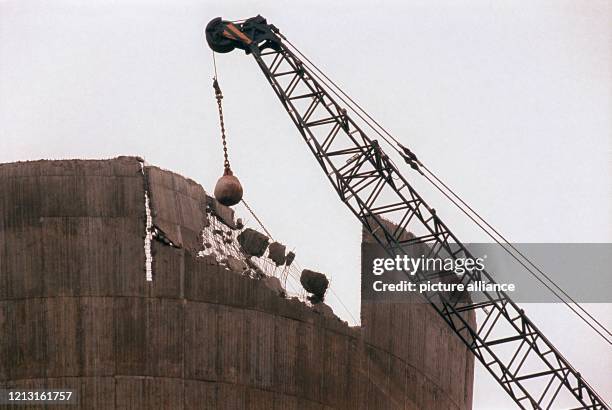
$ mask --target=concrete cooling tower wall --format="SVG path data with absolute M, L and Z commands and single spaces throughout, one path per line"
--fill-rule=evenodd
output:
M 202 230 L 208 225 L 210 201 L 201 186 L 176 174 L 145 165 L 138 158 L 122 157 L 111 160 L 42 161 L 0 164 L 0 388 L 39 389 L 76 389 L 79 405 L 51 406 L 55 409 L 375 409 L 471 409 L 473 362 L 468 352 L 425 305 L 365 305 L 362 314 L 363 327 L 351 327 L 334 316 L 320 313 L 301 301 L 284 297 L 260 281 L 233 271 L 210 257 L 203 256 Z M 147 221 L 159 231 L 151 243 L 152 263 L 145 251 Z M 151 262 L 152 281 L 147 281 L 146 263 Z M 145 207 L 145 192 L 150 200 L 150 211 Z M 44 406 L 17 407 L 38 409 Z

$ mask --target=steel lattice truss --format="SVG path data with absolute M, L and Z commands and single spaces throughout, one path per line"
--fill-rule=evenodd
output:
M 408 246 L 419 243 L 427 244 L 433 256 L 444 258 L 472 257 L 469 251 L 454 235 L 399 171 L 375 140 L 370 139 L 287 46 L 283 43 L 277 30 L 261 20 L 235 25 L 251 41 L 236 41 L 236 46 L 252 54 L 297 128 L 342 200 L 391 257 L 408 253 Z M 483 292 L 484 302 L 470 303 L 441 292 L 429 292 L 423 294 L 431 305 L 520 407 L 524 409 L 542 409 L 557 408 L 561 405 L 577 409 L 608 409 L 603 401 L 514 302 L 504 292 Z M 466 271 L 459 281 L 465 285 L 476 282 L 496 283 L 487 271 Z M 407 279 L 417 283 L 426 282 L 439 274 L 419 272 Z M 479 312 L 484 318 L 479 328 L 467 319 L 470 311 Z M 394 221 L 396 227 L 385 224 L 383 218 Z M 415 235 L 406 239 L 406 230 Z

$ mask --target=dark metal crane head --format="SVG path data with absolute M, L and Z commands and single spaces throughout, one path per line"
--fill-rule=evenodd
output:
M 247 54 L 255 52 L 256 53 L 266 48 L 279 49 L 281 40 L 279 30 L 274 26 L 267 23 L 266 19 L 258 15 L 258 16 L 245 20 L 239 24 L 224 20 L 220 17 L 212 19 L 207 25 L 205 30 L 206 40 L 210 48 L 214 51 L 220 53 L 227 53 L 232 51 L 236 48 L 244 50 Z

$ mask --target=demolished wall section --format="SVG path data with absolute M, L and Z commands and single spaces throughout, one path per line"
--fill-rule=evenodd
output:
M 154 223 L 172 243 L 181 248 L 187 249 L 195 254 L 203 249 L 201 233 L 205 226 L 207 218 L 205 210 L 206 202 L 206 195 L 203 188 L 198 184 L 175 173 L 152 166 L 145 166 L 147 177 L 148 189 L 150 193 Z

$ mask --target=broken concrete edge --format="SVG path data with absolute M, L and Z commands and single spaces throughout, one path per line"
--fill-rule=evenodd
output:
M 75 175 L 100 176 L 107 176 L 111 177 L 122 176 L 137 176 L 136 168 L 139 162 L 144 162 L 143 158 L 136 156 L 118 156 L 113 158 L 99 159 L 73 159 L 67 158 L 43 159 L 19 161 L 0 163 L 0 173 L 5 177 L 53 176 L 62 176 L 67 175 L 65 169 L 71 169 L 70 174 L 75 174 L 74 169 L 81 171 Z M 109 162 L 116 162 L 119 166 L 110 168 L 102 165 L 108 165 Z M 134 166 L 125 168 L 121 167 L 122 164 L 131 164 Z M 101 165 L 98 169 L 91 166 L 96 164 Z M 32 165 L 44 165 L 42 166 L 30 166 Z M 119 170 L 123 172 L 116 172 Z
M 182 249 L 184 245 L 178 241 L 164 231 L 155 220 L 157 216 L 155 203 L 156 199 L 151 188 L 151 170 L 158 170 L 163 173 L 171 176 L 173 183 L 169 186 L 163 186 L 178 193 L 180 192 L 175 185 L 175 178 L 180 178 L 190 184 L 194 184 L 204 191 L 196 182 L 173 172 L 162 170 L 161 168 L 149 165 L 140 157 L 123 157 L 129 160 L 136 160 L 139 164 L 143 180 L 144 200 L 145 228 L 144 239 L 145 261 L 145 276 L 147 282 L 152 282 L 155 274 L 154 269 L 154 254 L 152 244 L 153 240 L 170 247 Z M 205 212 L 201 215 L 205 218 Z M 200 244 L 203 250 L 204 245 Z M 205 225 L 203 221 L 201 226 Z
M 237 237 L 238 242 L 241 248 L 244 253 L 250 256 L 260 257 L 264 256 L 265 252 L 269 245 L 269 240 L 268 236 L 254 229 L 250 228 L 245 228 Z
M 208 195 L 201 185 L 194 180 L 169 170 L 149 164 L 141 156 L 118 156 L 113 158 L 101 159 L 43 159 L 0 163 L 0 174 L 10 177 L 35 176 L 50 176 L 72 174 L 81 175 L 93 175 L 113 177 L 120 175 L 137 177 L 140 173 L 143 181 L 143 223 L 144 227 L 143 240 L 144 253 L 143 268 L 147 282 L 152 282 L 155 276 L 154 267 L 155 251 L 153 245 L 153 241 L 169 247 L 184 250 L 191 258 L 204 259 L 207 264 L 219 264 L 213 256 L 199 256 L 196 252 L 205 249 L 203 242 L 198 250 L 188 249 L 182 244 L 162 229 L 156 221 L 155 205 L 155 196 L 152 191 L 150 177 L 151 170 L 158 170 L 164 174 L 172 177 L 172 183 L 161 184 L 166 188 L 181 193 L 177 180 L 186 182 L 189 186 L 201 191 L 204 195 L 202 206 L 202 217 L 206 219 L 206 210 L 210 210 L 221 222 L 233 230 L 242 230 L 243 226 L 235 220 L 234 210 L 218 202 L 215 198 Z M 252 280 L 258 280 L 268 284 L 273 291 L 284 299 L 293 300 L 297 297 L 289 297 L 286 291 L 282 286 L 278 289 L 279 279 L 273 276 L 268 276 L 263 271 L 259 278 L 248 278 Z M 110 162 L 119 162 L 116 166 L 111 167 L 112 171 L 108 171 L 107 167 L 92 168 L 92 164 L 106 165 Z M 287 267 L 293 260 L 295 253 L 287 252 Z M 23 167 L 24 164 L 46 164 L 48 167 Z M 304 302 L 299 302 L 320 314 L 321 308 L 315 309 Z M 278 267 L 278 262 L 269 257 Z M 342 322 L 340 318 L 334 315 L 335 319 Z M 226 267 L 226 271 L 235 272 Z M 122 172 L 116 173 L 119 168 Z M 29 171 L 24 175 L 24 170 Z M 244 255 L 247 260 L 249 255 Z M 202 221 L 204 227 L 206 221 Z M 32 173 L 33 168 L 37 171 Z
M 245 272 L 253 268 L 249 267 L 246 271 L 237 271 L 232 269 L 229 263 L 225 263 L 218 261 L 214 255 L 195 255 L 187 249 L 182 249 L 186 258 L 192 258 L 198 263 L 211 266 L 218 266 L 221 274 L 230 275 L 235 275 L 243 279 L 261 283 L 265 287 L 267 291 L 273 292 L 278 299 L 296 303 L 309 311 L 316 313 L 325 319 L 333 320 L 335 322 L 339 322 L 349 328 L 348 322 L 344 320 L 335 314 L 330 306 L 324 303 L 311 304 L 298 298 L 297 296 L 290 296 L 287 291 L 282 285 L 278 277 L 267 275 L 262 272 L 262 275 L 258 277 L 244 274 Z M 359 326 L 350 328 L 350 332 L 360 332 L 361 328 Z M 254 264 L 253 260 L 247 259 L 250 264 Z M 280 315 L 290 318 L 292 317 L 288 315 Z
M 297 297 L 288 297 L 280 293 L 273 285 L 280 282 L 278 278 L 267 276 L 258 280 L 229 270 L 210 255 L 196 256 L 185 249 L 174 249 L 154 242 L 154 250 L 159 272 L 158 278 L 149 287 L 149 297 L 156 297 L 163 293 L 168 298 L 199 302 L 214 303 L 267 313 L 303 322 L 327 327 L 338 333 L 345 334 L 355 337 L 360 337 L 360 327 L 350 328 L 347 322 L 336 316 L 325 315 L 321 308 L 317 309 Z M 174 293 L 164 293 L 168 288 L 172 288 Z
M 207 194 L 206 195 L 206 208 L 213 214 L 218 217 L 221 222 L 233 230 L 241 229 L 235 219 L 235 213 L 233 209 L 229 207 L 222 204 L 213 197 Z
M 155 165 L 149 164 L 143 159 L 139 157 L 134 157 L 143 163 L 146 168 L 154 169 L 170 175 L 175 178 L 177 177 L 186 182 L 190 185 L 203 189 L 199 183 L 191 178 L 187 177 L 183 175 L 168 169 Z M 177 190 L 175 185 L 171 186 L 166 186 L 172 189 Z M 131 158 L 130 156 L 126 158 Z M 118 157 L 121 158 L 123 157 Z
M 154 224 L 152 226 L 152 239 L 156 239 L 155 240 L 173 248 L 182 249 L 182 247 L 172 242 L 166 234 L 159 227 Z
M 146 165 L 144 160 L 140 159 L 140 163 L 143 171 L 143 178 L 145 194 L 153 204 L 155 200 L 150 188 L 149 174 L 151 169 L 156 169 L 170 174 L 174 177 L 182 178 L 193 184 L 197 185 L 204 193 L 206 202 L 204 205 L 205 209 L 210 211 L 218 220 L 233 230 L 238 230 L 233 209 L 218 202 L 215 198 L 208 195 L 204 189 L 194 181 L 184 177 L 171 171 L 166 171 L 158 167 Z M 198 252 L 204 250 L 205 246 L 203 242 L 201 249 L 195 251 L 184 248 L 185 253 L 192 257 L 199 258 L 207 258 L 207 263 L 221 265 L 225 271 L 243 275 L 248 269 L 248 263 L 252 262 L 248 254 L 245 254 L 245 261 L 236 260 L 238 263 L 246 264 L 246 269 L 232 269 L 232 261 L 229 256 L 227 263 L 223 264 L 219 263 L 214 256 L 210 255 L 199 256 Z M 284 299 L 288 299 L 288 293 L 282 286 L 279 279 L 276 277 L 266 275 L 260 267 L 256 265 L 254 273 L 260 272 L 260 275 L 245 275 L 252 280 L 260 280 L 280 297 Z M 150 228 L 153 240 L 154 239 L 165 245 L 183 250 L 184 247 L 179 244 L 175 244 L 169 236 L 160 227 L 155 224 L 155 213 L 151 216 L 153 221 Z M 343 321 L 334 314 L 332 309 L 325 305 L 328 309 L 326 310 L 321 307 L 314 309 L 315 303 L 311 306 L 301 301 L 316 312 L 327 317 L 332 317 L 339 321 Z M 249 230 L 266 238 L 266 245 L 268 245 L 268 237 L 251 228 L 246 228 L 241 234 Z M 285 246 L 278 243 L 278 246 L 282 248 L 283 260 L 285 257 Z M 165 186 L 176 191 L 176 186 Z M 206 219 L 206 211 L 202 216 Z M 273 258 L 269 258 L 272 260 L 279 265 Z M 204 234 L 202 229 L 200 235 Z M 266 246 L 263 250 L 265 254 Z M 152 261 L 153 255 L 150 256 Z M 153 276 L 155 272 L 151 272 Z M 145 208 L 145 215 L 147 211 Z

